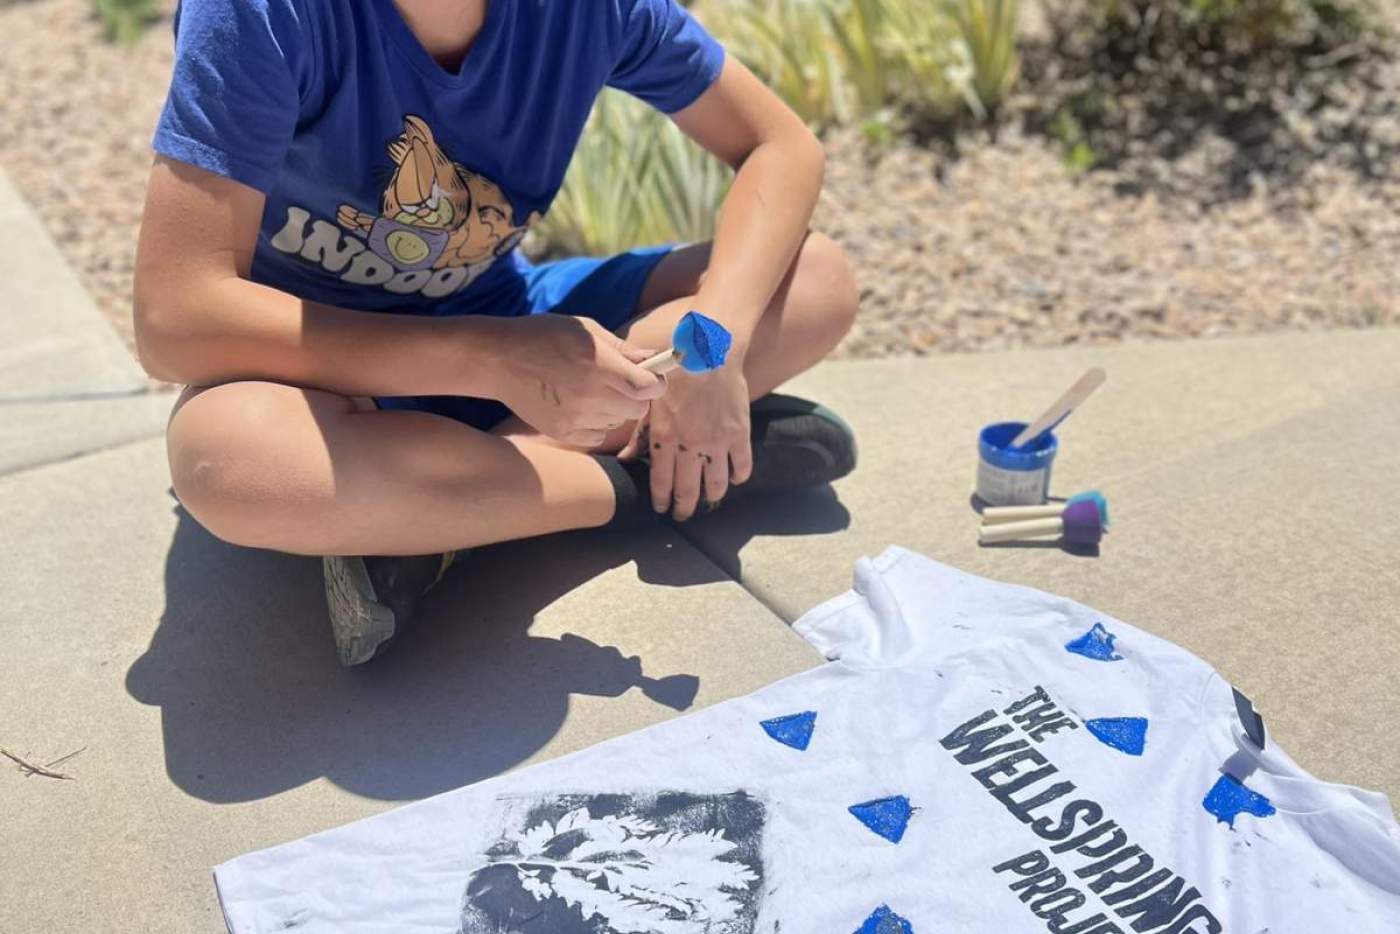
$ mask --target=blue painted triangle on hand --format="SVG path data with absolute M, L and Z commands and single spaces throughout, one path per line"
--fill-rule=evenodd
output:
M 914 929 L 908 921 L 895 913 L 886 905 L 882 905 L 871 914 L 854 934 L 914 934 Z
M 778 742 L 793 748 L 803 751 L 807 749 L 814 731 L 815 721 L 818 714 L 814 711 L 803 712 L 762 721 L 761 726 L 769 736 Z
M 1098 718 L 1085 721 L 1085 725 L 1089 732 L 1106 745 L 1131 755 L 1140 756 L 1144 750 L 1149 721 L 1141 717 L 1115 717 L 1113 718 Z
M 866 802 L 848 807 L 849 812 L 874 833 L 894 843 L 899 843 L 908 825 L 913 809 L 907 796 L 896 796 Z

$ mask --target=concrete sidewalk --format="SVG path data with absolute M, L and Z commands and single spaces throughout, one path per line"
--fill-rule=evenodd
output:
M 0 219 L 32 233 L 22 267 L 0 267 L 18 299 L 0 308 L 0 323 L 19 338 L 0 357 L 0 520 L 9 559 L 1 565 L 0 746 L 40 765 L 81 749 L 61 767 L 73 781 L 26 776 L 0 761 L 0 931 L 223 931 L 209 870 L 215 863 L 591 744 L 759 687 L 821 661 L 784 623 L 848 586 L 854 559 L 896 542 L 986 575 L 1048 588 L 1097 606 L 1196 650 L 1257 699 L 1276 738 L 1318 775 L 1400 794 L 1395 641 L 1397 502 L 1388 493 L 1400 468 L 1400 332 L 1371 332 L 828 365 L 795 386 L 848 414 L 862 440 L 862 468 L 834 490 L 736 505 L 696 523 L 629 536 L 578 533 L 475 551 L 429 600 L 422 622 L 381 662 L 350 672 L 334 663 L 317 561 L 229 547 L 209 537 L 170 497 L 161 430 L 172 398 L 152 395 L 41 231 L 0 179 Z M 1116 528 L 1097 559 L 1046 548 L 978 549 L 969 499 L 977 425 L 1037 411 L 1089 362 L 1109 367 L 1110 382 L 1065 429 L 1056 489 L 1100 485 L 1113 499 Z
M 628 538 L 582 533 L 479 550 L 433 597 L 424 620 L 382 663 L 349 673 L 334 664 L 315 561 L 231 548 L 212 539 L 175 507 L 159 438 L 0 477 L 6 539 L 25 544 L 0 570 L 7 649 L 0 659 L 1 744 L 41 763 L 84 747 L 65 767 L 76 779 L 65 783 L 0 769 L 8 817 L 0 827 L 0 930 L 125 930 L 130 917 L 150 932 L 216 932 L 222 926 L 207 870 L 219 861 L 584 746 L 761 686 L 820 662 L 783 622 L 849 585 L 852 561 L 897 542 L 979 573 L 1056 590 L 1193 648 L 1256 698 L 1275 738 L 1321 777 L 1400 793 L 1394 624 L 1397 505 L 1381 493 L 1400 466 L 1400 388 L 1385 361 L 1400 350 L 1400 333 L 1363 333 L 824 366 L 798 386 L 849 413 L 863 441 L 862 469 L 835 489 L 723 511 L 693 525 Z M 1049 548 L 977 549 L 970 497 L 974 432 L 980 422 L 1033 410 L 1091 361 L 1108 366 L 1111 383 L 1065 429 L 1057 489 L 1101 485 L 1114 500 L 1115 528 L 1097 559 Z
M 161 433 L 172 402 L 166 394 L 153 392 L 144 373 L 116 337 L 30 207 L 0 171 L 0 229 L 7 231 L 4 250 L 0 250 L 0 282 L 6 283 L 0 318 L 6 337 L 0 348 L 0 475 Z
M 0 745 L 39 764 L 84 747 L 64 768 L 75 781 L 26 778 L 1 764 L 0 931 L 127 931 L 136 917 L 143 931 L 187 934 L 223 930 L 208 870 L 226 859 L 566 752 L 758 687 L 821 662 L 805 643 L 694 549 L 663 529 L 637 536 L 573 535 L 482 550 L 437 590 L 418 626 L 382 661 L 362 670 L 343 671 L 334 659 L 317 561 L 226 547 L 187 519 L 171 498 L 160 439 L 0 479 L 6 537 L 26 547 L 0 570 L 6 649 L 0 656 Z
M 972 572 L 1069 596 L 1178 643 L 1210 662 L 1257 703 L 1275 740 L 1320 778 L 1382 790 L 1400 803 L 1400 638 L 1400 496 L 1400 331 L 1388 330 L 962 356 L 824 366 L 789 387 L 848 414 L 861 443 L 861 468 L 830 492 L 795 498 L 757 521 L 755 511 L 719 511 L 687 527 L 683 533 L 782 618 L 790 620 L 849 584 L 852 560 L 897 543 Z M 1054 547 L 978 547 L 971 497 L 979 426 L 995 421 L 1033 417 L 1089 365 L 1106 366 L 1110 380 L 1063 428 L 1052 488 L 1061 496 L 1097 486 L 1110 498 L 1114 526 L 1096 558 L 1077 557 Z M 762 529 L 784 514 L 789 528 L 850 524 L 838 535 L 785 535 Z
M 436 592 L 419 624 L 382 663 L 348 672 L 335 663 L 317 561 L 227 547 L 192 523 L 172 499 L 161 436 L 174 396 L 150 392 L 146 379 L 102 319 L 36 218 L 0 174 L 0 214 L 18 247 L 0 255 L 0 275 L 8 284 L 0 321 L 10 338 L 0 355 L 0 522 L 9 559 L 0 568 L 0 631 L 7 635 L 0 661 L 0 747 L 39 765 L 82 749 L 61 767 L 74 781 L 27 776 L 0 759 L 0 931 L 223 931 L 209 869 L 226 859 L 569 751 L 762 686 L 822 661 L 799 637 L 677 534 L 662 528 L 625 538 L 600 534 L 565 536 L 481 550 Z

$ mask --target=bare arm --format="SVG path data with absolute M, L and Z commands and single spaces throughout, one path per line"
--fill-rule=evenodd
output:
M 761 315 L 780 284 L 804 238 L 823 182 L 825 159 L 821 145 L 804 123 L 742 64 L 730 56 L 719 79 L 697 101 L 674 116 L 675 123 L 690 137 L 738 170 L 719 217 L 708 271 L 696 302 L 702 311 L 722 321 L 734 334 L 737 351 L 742 354 Z
M 501 322 L 484 319 L 439 319 L 349 311 L 302 300 L 247 279 L 264 203 L 261 192 L 194 167 L 161 158 L 153 165 L 136 263 L 135 288 L 135 327 L 140 360 L 153 377 L 204 386 L 239 379 L 265 379 L 359 395 L 457 394 L 486 395 L 493 391 L 493 358 Z
M 152 171 L 137 260 L 135 291 L 136 337 L 142 364 L 155 377 L 199 386 L 256 378 L 357 396 L 468 395 L 501 400 L 536 429 L 572 444 L 598 444 L 612 425 L 643 415 L 647 402 L 665 391 L 662 381 L 636 364 L 652 352 L 629 345 L 594 322 L 557 314 L 507 318 L 470 315 L 438 318 L 352 311 L 310 302 L 251 281 L 248 277 L 265 197 L 251 188 L 174 161 L 158 160 Z

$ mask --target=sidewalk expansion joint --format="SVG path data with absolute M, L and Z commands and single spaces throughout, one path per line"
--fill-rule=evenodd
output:
M 0 405 L 60 403 L 113 400 L 157 395 L 174 394 L 171 390 L 148 386 L 90 390 L 61 393 L 43 393 L 30 395 L 0 396 Z
M 160 438 L 164 436 L 166 429 L 162 428 L 157 430 L 140 434 L 110 443 L 67 453 L 47 459 L 0 469 L 0 479 L 5 479 L 113 451 Z
M 681 538 L 694 548 L 759 604 L 790 627 L 796 619 L 783 609 L 773 596 L 745 579 L 740 568 L 731 566 L 738 560 L 737 556 L 726 556 L 718 554 L 701 538 L 689 535 L 684 523 L 675 523 L 670 526 L 678 533 Z

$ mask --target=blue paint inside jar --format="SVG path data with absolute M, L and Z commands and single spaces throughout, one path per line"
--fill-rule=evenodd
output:
M 1023 422 L 1002 422 L 984 427 L 979 436 L 979 449 L 982 457 L 994 466 L 1007 470 L 1029 471 L 1049 468 L 1057 452 L 1058 442 L 1053 432 L 1045 432 L 1032 443 L 1020 448 L 1012 448 L 1011 443 L 1028 425 Z
M 1033 505 L 1043 503 L 1049 490 L 1051 467 L 1058 449 L 1058 441 L 1053 432 L 1045 432 L 1024 447 L 1012 448 L 1012 442 L 1028 425 L 1024 422 L 1002 422 L 986 426 L 980 431 L 978 444 L 981 466 L 978 473 L 977 492 L 982 500 L 991 505 Z

